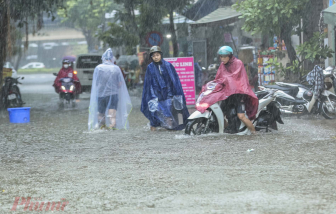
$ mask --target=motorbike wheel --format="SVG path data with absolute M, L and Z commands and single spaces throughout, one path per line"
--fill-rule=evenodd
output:
M 74 99 L 73 101 L 72 99 L 71 104 L 72 108 L 75 108 L 77 105 Z
M 23 102 L 22 101 L 20 92 L 18 87 L 17 86 L 13 86 L 11 89 L 13 95 L 14 94 L 16 95 L 16 99 L 10 100 L 8 100 L 10 108 L 11 107 L 22 107 Z
M 210 132 L 210 130 L 205 130 L 205 127 L 207 119 L 205 118 L 199 118 L 192 120 L 187 123 L 185 130 L 185 134 L 192 135 L 197 135 L 206 134 Z
M 328 99 L 326 97 L 322 99 L 321 114 L 322 112 L 323 117 L 325 117 L 327 119 L 335 119 L 336 117 L 336 110 L 333 111 L 335 112 L 328 111 L 330 110 L 330 106 L 328 110 L 328 105 L 330 104 Z M 330 101 L 334 108 L 336 108 L 336 98 L 332 97 L 329 97 Z
M 58 106 L 60 110 L 63 110 L 65 106 L 64 103 L 64 99 L 60 99 L 59 101 L 59 105 Z

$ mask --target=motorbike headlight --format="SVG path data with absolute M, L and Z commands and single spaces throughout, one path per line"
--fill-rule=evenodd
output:
M 61 86 L 62 91 L 63 90 L 66 90 L 65 86 Z
M 72 84 L 70 87 L 70 91 L 73 91 L 74 87 Z

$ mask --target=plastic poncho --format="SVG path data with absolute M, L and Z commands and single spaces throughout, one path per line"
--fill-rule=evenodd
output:
M 88 126 L 89 130 L 99 128 L 100 126 L 101 120 L 98 116 L 100 111 L 104 110 L 107 126 L 109 125 L 108 110 L 117 103 L 116 108 L 116 129 L 129 129 L 128 117 L 132 109 L 132 106 L 129 94 L 121 71 L 119 67 L 114 64 L 113 54 L 110 48 L 102 55 L 102 61 L 103 63 L 97 66 L 94 71 L 92 85 L 90 101 L 89 114 Z M 109 97 L 114 97 L 110 100 Z
M 221 64 L 217 72 L 215 80 L 211 82 L 213 82 L 215 87 L 211 93 L 207 95 L 201 94 L 207 90 L 207 85 L 204 85 L 200 93 L 199 104 L 195 106 L 197 110 L 203 112 L 210 106 L 217 102 L 225 100 L 229 97 L 234 94 L 242 94 L 247 95 L 245 99 L 245 103 L 246 113 L 250 120 L 255 119 L 257 112 L 259 103 L 258 99 L 251 89 L 249 83 L 248 77 L 243 64 L 241 60 L 238 59 L 233 56 L 227 64 L 221 63 Z
M 180 80 L 176 71 L 172 64 L 163 60 L 159 63 L 152 63 L 148 65 L 146 72 L 143 91 L 142 98 L 141 108 L 141 112 L 150 120 L 150 125 L 153 127 L 158 127 L 160 126 L 167 129 L 176 130 L 180 130 L 184 129 L 189 113 L 186 105 L 186 101 Z M 178 113 L 182 114 L 183 121 L 178 121 Z
M 76 74 L 73 73 L 73 68 L 69 66 L 70 67 L 66 68 L 62 67 L 58 73 L 58 74 L 55 80 L 53 85 L 55 88 L 56 93 L 59 93 L 59 90 L 62 85 L 63 84 L 59 81 L 61 78 L 65 78 L 70 77 L 74 79 L 72 80 L 79 81 L 74 83 L 75 84 L 76 94 L 80 94 L 81 92 L 81 85 L 78 78 Z

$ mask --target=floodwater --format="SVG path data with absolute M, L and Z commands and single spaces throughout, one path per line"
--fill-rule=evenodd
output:
M 145 214 L 158 213 L 181 213 L 185 214 L 214 213 L 336 213 L 336 157 L 336 121 L 326 120 L 319 116 L 298 118 L 294 117 L 284 117 L 285 125 L 279 125 L 279 130 L 271 133 L 260 133 L 255 136 L 218 135 L 212 134 L 202 137 L 186 136 L 180 131 L 176 132 L 161 130 L 150 132 L 146 120 L 140 111 L 140 93 L 132 93 L 133 110 L 130 116 L 130 131 L 107 131 L 99 130 L 91 132 L 87 131 L 89 95 L 84 93 L 76 111 L 57 111 L 57 96 L 51 89 L 50 93 L 26 93 L 22 91 L 26 106 L 32 107 L 30 124 L 9 124 L 7 112 L 0 113 L 0 213 L 10 213 L 16 197 L 32 198 L 32 202 L 49 202 L 68 201 L 63 213 L 141 213 Z M 48 213 L 51 211 L 34 211 L 24 210 L 25 203 L 20 198 L 15 213 L 24 213 L 31 212 Z

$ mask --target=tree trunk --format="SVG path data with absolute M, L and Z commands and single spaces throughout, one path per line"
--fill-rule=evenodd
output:
M 7 11 L 7 5 L 6 7 L 7 1 L 3 1 L 3 3 L 4 7 L 0 8 L 0 92 L 3 84 L 3 70 L 4 62 L 6 61 L 7 45 L 8 30 L 8 25 L 9 19 Z
M 176 32 L 174 24 L 173 10 L 170 10 L 169 16 L 170 24 L 170 29 L 173 46 L 173 56 L 176 57 L 178 56 L 178 46 Z
M 19 50 L 18 52 L 18 56 L 14 65 L 15 70 L 17 71 L 19 67 L 20 62 L 22 57 L 22 49 L 21 47 L 22 43 L 22 39 L 20 38 L 18 42 L 18 46 Z
M 137 33 L 139 38 L 139 43 L 141 44 L 142 39 L 141 36 L 139 29 L 138 31 L 138 26 L 137 26 L 135 14 L 134 10 L 134 6 L 135 5 L 131 4 L 130 9 L 131 11 L 130 12 L 132 20 L 133 26 L 135 30 L 135 33 Z
M 102 33 L 104 33 L 106 28 L 106 19 L 105 17 L 106 11 L 104 10 L 106 5 L 106 0 L 104 0 L 102 10 Z M 102 46 L 103 50 L 106 50 L 106 44 L 104 41 Z M 98 38 L 98 43 L 100 43 L 100 41 Z
M 306 15 L 303 19 L 304 37 L 304 41 L 308 41 L 309 40 L 313 37 L 314 33 L 314 32 L 318 32 L 320 31 L 319 26 L 320 21 L 322 21 L 321 24 L 323 24 L 323 22 L 321 19 L 320 14 L 323 9 L 323 1 L 311 0 L 310 0 L 306 7 L 308 7 Z M 311 62 L 310 60 L 306 60 L 304 64 L 304 68 L 307 70 L 312 70 L 314 66 L 314 65 L 319 62 Z
M 297 58 L 296 55 L 296 51 L 293 46 L 292 44 L 290 30 L 289 32 L 285 32 L 281 35 L 281 39 L 283 39 L 285 43 L 287 49 L 289 60 L 290 58 L 290 63 L 293 64 L 294 60 L 298 59 Z
M 290 64 L 293 65 L 293 62 L 297 59 L 296 55 L 296 51 L 293 46 L 292 44 L 291 37 L 291 29 L 287 29 L 286 27 L 283 27 L 283 29 L 281 33 L 281 39 L 283 39 L 285 43 L 287 50 L 288 56 L 290 60 Z M 296 74 L 291 71 L 288 70 L 286 73 L 285 77 L 286 81 L 289 81 L 294 82 L 298 80 L 299 76 L 299 74 Z
M 315 32 L 319 32 L 319 30 L 320 14 L 323 9 L 323 1 L 311 0 L 310 0 L 308 4 L 307 5 L 308 10 L 305 17 L 303 17 L 304 33 L 304 41 L 306 41 L 312 38 L 314 33 Z
M 95 43 L 94 39 L 90 30 L 86 31 L 83 31 L 83 33 L 86 39 L 88 47 L 88 53 L 92 52 L 94 49 Z

